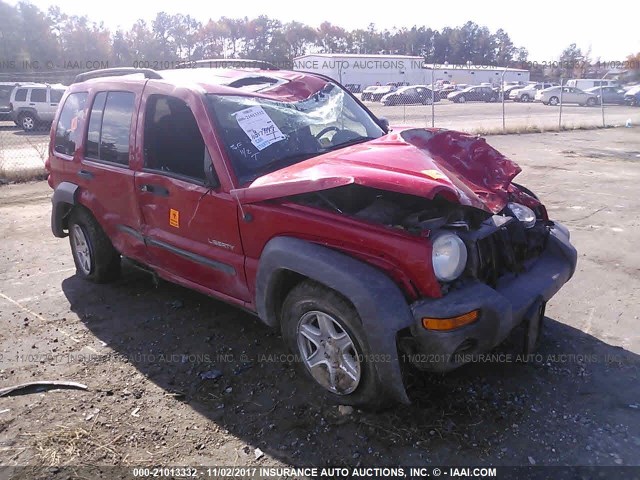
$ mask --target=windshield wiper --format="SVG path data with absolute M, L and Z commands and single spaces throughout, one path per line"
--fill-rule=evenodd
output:
M 305 152 L 282 157 L 254 171 L 244 179 L 244 182 L 252 181 L 264 175 L 299 162 L 321 154 L 323 152 Z
M 361 136 L 341 143 L 340 144 L 331 146 L 324 149 L 323 152 L 327 152 L 347 147 L 353 145 L 366 142 L 367 141 L 374 140 L 378 137 Z

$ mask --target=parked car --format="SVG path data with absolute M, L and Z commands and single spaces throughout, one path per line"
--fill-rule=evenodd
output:
M 573 87 L 577 88 L 583 91 L 586 91 L 594 87 L 604 86 L 611 87 L 618 87 L 620 83 L 616 80 L 608 79 L 570 79 L 566 82 L 566 86 Z
M 436 92 L 438 95 L 440 99 L 446 99 L 447 97 L 450 93 L 463 90 L 469 86 L 465 84 L 458 84 L 460 85 L 452 84 L 446 84 Z
M 393 85 L 386 85 L 380 86 L 375 90 L 371 94 L 371 101 L 379 102 L 384 96 L 390 93 L 395 92 L 398 88 L 397 86 L 392 84 Z
M 499 98 L 497 93 L 489 86 L 472 86 L 460 91 L 455 91 L 447 95 L 448 100 L 458 103 L 463 103 L 469 101 L 497 102 Z
M 429 87 L 421 85 L 416 85 L 412 86 L 399 87 L 396 91 L 385 95 L 381 98 L 381 102 L 386 106 L 395 105 L 428 104 L 439 101 L 439 98 Z
M 377 90 L 380 86 L 378 85 L 372 85 L 374 86 L 369 86 L 364 88 L 361 95 L 361 100 L 366 101 L 371 101 L 373 92 Z
M 361 85 L 362 84 L 349 83 L 347 84 L 345 84 L 345 88 L 352 93 L 361 93 L 362 90 Z
M 530 84 L 523 87 L 523 88 L 510 90 L 509 99 L 520 102 L 529 102 L 534 100 L 537 92 L 544 89 L 549 88 L 556 85 L 552 83 L 545 82 L 541 83 Z
M 516 85 L 509 85 L 504 87 L 504 91 L 502 87 L 497 87 L 494 89 L 498 94 L 501 100 L 503 95 L 505 100 L 511 99 L 510 98 L 510 96 L 511 92 L 517 89 L 522 89 L 524 85 L 518 84 L 514 84 Z
M 539 91 L 536 95 L 535 100 L 541 102 L 546 105 L 557 105 L 562 102 L 564 104 L 576 104 L 590 106 L 597 105 L 599 101 L 598 96 L 594 94 L 585 92 L 576 88 L 564 86 L 562 87 L 556 86 Z
M 595 94 L 598 98 L 598 103 L 604 100 L 604 104 L 616 104 L 621 105 L 625 103 L 624 97 L 625 95 L 625 90 L 620 87 L 616 86 L 602 86 L 600 87 L 593 87 L 586 90 L 585 89 L 586 93 Z
M 627 90 L 624 96 L 624 100 L 625 104 L 633 106 L 640 106 L 640 85 L 635 86 L 631 88 L 632 89 Z
M 11 116 L 18 126 L 22 127 L 26 131 L 31 131 L 40 127 L 49 127 L 55 115 L 58 104 L 66 89 L 64 85 L 32 84 L 14 88 L 11 94 L 10 100 L 11 110 Z
M 122 256 L 153 275 L 236 305 L 279 331 L 297 359 L 296 363 L 332 401 L 374 409 L 390 402 L 409 402 L 403 381 L 401 357 L 428 371 L 444 372 L 458 367 L 499 344 L 521 323 L 527 333 L 524 351 L 531 353 L 540 337 L 545 304 L 574 274 L 577 256 L 566 228 L 548 218 L 548 210 L 532 192 L 512 181 L 521 169 L 477 136 L 443 129 L 400 128 L 391 130 L 329 77 L 307 73 L 272 70 L 256 73 L 234 69 L 215 76 L 201 69 L 157 70 L 111 69 L 80 74 L 63 97 L 52 130 L 46 166 L 53 191 L 51 225 L 55 237 L 68 237 L 78 277 L 101 284 L 119 276 Z
M 19 86 L 23 85 L 27 85 L 32 84 L 29 82 L 0 82 L 0 121 L 13 121 L 12 115 L 11 94 L 14 89 Z

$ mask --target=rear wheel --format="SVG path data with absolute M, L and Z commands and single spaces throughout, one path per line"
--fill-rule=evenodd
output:
M 32 131 L 36 128 L 37 122 L 36 118 L 33 114 L 28 112 L 25 112 L 20 114 L 18 118 L 18 125 L 25 131 Z
M 120 254 L 116 251 L 107 235 L 89 211 L 81 207 L 77 207 L 72 211 L 68 224 L 70 244 L 78 275 L 85 279 L 98 283 L 106 283 L 118 277 L 120 272 Z
M 530 98 L 528 94 L 523 94 L 520 99 L 523 102 L 529 102 L 530 100 Z
M 335 291 L 313 281 L 304 281 L 293 288 L 283 303 L 281 319 L 281 328 L 283 337 L 290 349 L 301 357 L 298 362 L 317 386 L 321 388 L 334 402 L 371 409 L 379 409 L 386 404 L 382 389 L 377 376 L 361 321 L 354 307 Z

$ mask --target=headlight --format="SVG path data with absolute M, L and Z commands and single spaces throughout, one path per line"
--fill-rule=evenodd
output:
M 467 250 L 463 241 L 455 234 L 446 232 L 435 236 L 432 241 L 432 263 L 435 275 L 441 281 L 446 282 L 453 281 L 461 275 L 465 268 L 467 260 Z
M 508 203 L 508 207 L 516 218 L 521 222 L 522 222 L 525 228 L 530 228 L 534 226 L 536 222 L 536 216 L 534 212 L 530 208 L 518 203 Z

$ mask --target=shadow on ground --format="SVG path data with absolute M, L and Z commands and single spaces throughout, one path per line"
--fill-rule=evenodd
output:
M 353 415 L 341 415 L 336 407 L 328 404 L 308 380 L 286 361 L 288 353 L 277 333 L 269 329 L 253 316 L 209 298 L 163 281 L 155 288 L 149 275 L 127 267 L 121 280 L 112 285 L 104 286 L 90 284 L 72 275 L 61 284 L 72 308 L 95 336 L 135 366 L 144 376 L 249 445 L 292 465 L 375 465 L 470 464 L 521 465 L 525 464 L 592 465 L 638 464 L 637 449 L 640 444 L 638 356 L 547 317 L 539 355 L 527 365 L 515 361 L 520 341 L 517 332 L 494 353 L 502 354 L 504 362 L 483 362 L 469 365 L 447 375 L 409 374 L 409 392 L 415 403 L 376 414 L 356 411 Z M 200 374 L 216 370 L 223 374 L 216 380 L 203 380 Z

